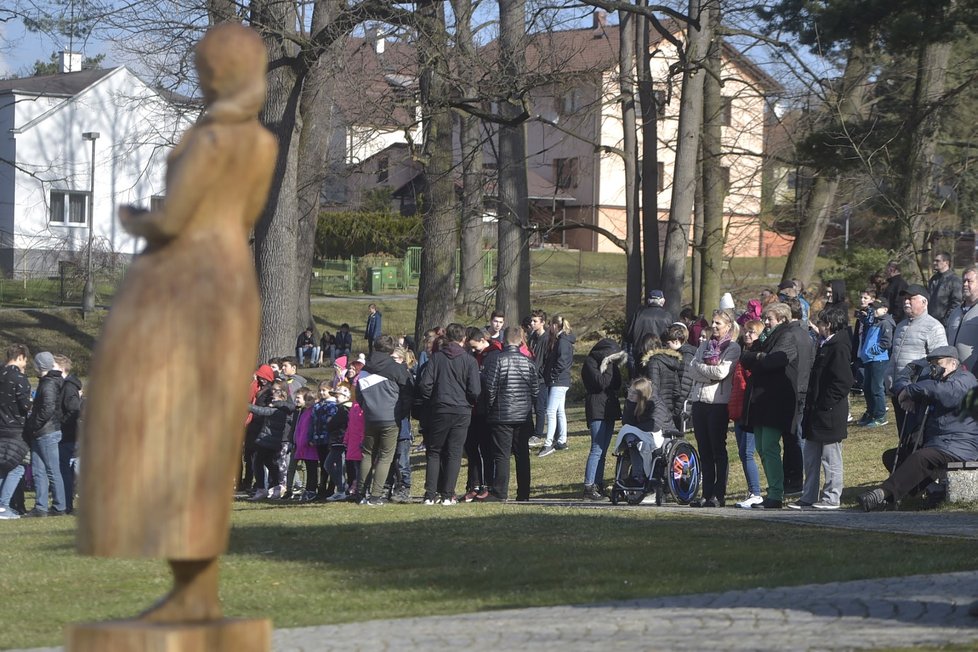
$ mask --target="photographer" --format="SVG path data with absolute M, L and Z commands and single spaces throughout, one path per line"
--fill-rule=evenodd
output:
M 888 501 L 898 501 L 952 461 L 978 460 L 978 423 L 972 417 L 959 415 L 958 408 L 967 391 L 978 385 L 974 375 L 960 367 L 957 349 L 951 346 L 942 346 L 934 349 L 925 359 L 913 362 L 894 381 L 893 392 L 903 409 L 915 415 L 921 421 L 922 443 L 914 450 L 911 445 L 909 455 L 903 457 L 903 445 L 894 460 L 891 474 L 881 487 L 860 495 L 857 500 L 866 512 L 884 508 Z

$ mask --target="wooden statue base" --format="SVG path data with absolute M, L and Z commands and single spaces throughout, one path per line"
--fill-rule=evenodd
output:
M 134 620 L 126 620 L 70 625 L 66 627 L 66 652 L 269 652 L 271 644 L 271 621 L 266 619 L 222 619 L 208 622 L 176 624 L 167 623 L 163 624 Z

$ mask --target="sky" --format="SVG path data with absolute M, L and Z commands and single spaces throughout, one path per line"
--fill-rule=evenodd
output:
M 29 75 L 36 60 L 48 61 L 52 53 L 67 49 L 67 43 L 62 45 L 44 34 L 28 32 L 20 21 L 9 21 L 0 25 L 0 76 L 7 77 Z M 106 52 L 107 56 L 103 65 L 109 66 L 113 65 L 109 49 L 104 43 L 93 40 L 88 43 L 73 43 L 72 48 L 83 53 L 87 58 Z

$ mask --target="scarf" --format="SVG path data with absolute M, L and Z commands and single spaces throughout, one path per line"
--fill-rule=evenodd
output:
M 704 353 L 703 360 L 706 365 L 715 365 L 719 364 L 721 358 L 731 341 L 731 330 L 724 337 L 718 340 L 712 336 L 708 342 L 706 351 Z

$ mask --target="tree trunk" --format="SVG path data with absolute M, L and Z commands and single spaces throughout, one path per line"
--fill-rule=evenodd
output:
M 704 126 L 702 139 L 703 211 L 703 224 L 700 254 L 701 261 L 700 273 L 699 314 L 708 315 L 718 308 L 721 292 L 721 276 L 724 244 L 723 205 L 727 190 L 722 174 L 721 128 L 723 120 L 723 100 L 721 92 L 720 38 L 712 38 L 705 64 L 704 91 Z M 712 35 L 720 24 L 719 0 L 708 3 L 704 15 Z
M 911 104 L 904 173 L 902 205 L 908 236 L 921 277 L 926 279 L 928 270 L 929 212 L 933 209 L 934 163 L 940 119 L 938 105 L 944 92 L 951 45 L 949 41 L 930 41 L 922 44 L 918 53 L 917 72 L 913 98 Z
M 690 283 L 692 295 L 691 300 L 691 305 L 698 315 L 704 314 L 701 303 L 702 248 L 703 244 L 703 197 L 702 150 L 697 166 L 697 176 L 696 191 L 694 197 L 693 242 L 690 271 L 691 275 Z
M 260 120 L 278 138 L 279 150 L 273 182 L 266 208 L 255 229 L 255 258 L 262 308 L 259 360 L 263 361 L 273 356 L 291 352 L 299 327 L 296 317 L 298 267 L 296 257 L 297 246 L 296 229 L 299 217 L 297 178 L 298 144 L 303 121 L 299 110 L 302 81 L 290 61 L 296 55 L 296 47 L 279 36 L 295 23 L 296 17 L 289 4 L 257 4 L 255 23 L 259 25 L 273 64 L 268 73 L 268 93 Z
M 838 173 L 831 169 L 816 171 L 812 186 L 804 200 L 800 221 L 799 231 L 789 253 L 783 273 L 782 280 L 797 278 L 805 285 L 812 279 L 819 250 L 833 213 L 835 199 L 840 181 Z M 825 107 L 827 111 L 838 115 L 842 123 L 831 133 L 826 133 L 826 138 L 832 140 L 846 137 L 845 123 L 863 120 L 867 117 L 870 108 L 867 100 L 868 80 L 872 65 L 870 51 L 863 46 L 853 45 L 850 50 L 836 100 L 837 105 Z M 858 143 L 852 143 L 854 149 Z
M 501 124 L 499 131 L 498 190 L 498 241 L 496 309 L 503 311 L 510 323 L 516 323 L 530 312 L 529 284 L 528 195 L 526 168 L 526 141 L 524 124 L 508 124 Z M 499 48 L 500 62 L 505 78 L 512 80 L 513 87 L 521 86 L 525 64 L 525 0 L 499 0 Z M 506 119 L 522 114 L 521 107 L 515 104 L 515 98 L 501 98 L 499 111 Z
M 641 217 L 639 213 L 638 147 L 634 89 L 635 43 L 637 33 L 635 25 L 638 17 L 630 11 L 619 11 L 619 99 L 623 131 L 623 160 L 625 175 L 626 255 L 626 320 L 630 321 L 633 313 L 641 307 L 643 286 L 641 248 Z
M 638 38 L 639 46 L 636 59 L 640 105 L 642 114 L 641 123 L 642 145 L 641 176 L 643 269 L 645 285 L 643 295 L 653 289 L 660 289 L 661 279 L 661 267 L 659 234 L 658 197 L 659 178 L 658 171 L 658 137 L 657 132 L 659 107 L 655 97 L 651 72 L 650 28 L 648 19 L 640 17 L 638 27 Z M 638 0 L 641 6 L 648 6 L 648 0 Z
M 696 183 L 697 160 L 703 113 L 703 85 L 704 73 L 699 67 L 708 47 L 711 37 L 707 20 L 699 29 L 690 24 L 686 41 L 687 59 L 683 76 L 673 185 L 662 272 L 662 286 L 668 309 L 677 313 L 682 304 L 685 275 L 685 265 L 691 240 L 692 214 Z M 689 0 L 689 15 L 701 19 L 706 18 L 701 11 L 700 0 Z
M 424 233 L 415 328 L 416 341 L 420 341 L 424 330 L 436 325 L 444 325 L 454 320 L 455 272 L 454 268 L 455 250 L 458 244 L 458 226 L 455 215 L 456 204 L 453 178 L 452 115 L 448 106 L 448 77 L 447 52 L 448 36 L 445 21 L 444 3 L 431 2 L 419 5 L 420 37 L 418 41 L 422 119 L 424 132 L 422 159 L 427 193 L 423 198 L 423 227 Z
M 460 263 L 458 292 L 456 296 L 456 307 L 467 316 L 474 317 L 482 314 L 485 309 L 484 298 L 485 294 L 483 273 L 484 261 L 483 236 L 483 173 L 482 122 L 478 117 L 462 114 L 460 118 L 460 133 L 462 182 Z M 455 50 L 458 56 L 456 63 L 456 78 L 462 82 L 465 97 L 474 97 L 478 96 L 478 89 L 467 83 L 474 79 L 472 69 L 476 56 L 471 29 L 472 12 L 475 6 L 468 0 L 452 0 L 453 12 L 456 18 Z
M 341 44 L 334 44 L 331 49 L 324 50 L 306 70 L 300 104 L 300 113 L 303 119 L 298 155 L 298 214 L 296 258 L 297 276 L 297 323 L 299 329 L 309 326 L 314 327 L 314 333 L 318 338 L 318 332 L 312 316 L 310 290 L 321 195 L 328 160 L 335 157 L 335 152 L 330 152 L 330 143 L 336 120 L 335 85 L 331 77 L 333 58 L 330 53 L 341 47 Z M 314 34 L 326 28 L 337 12 L 335 2 L 319 0 L 314 4 L 311 30 Z

